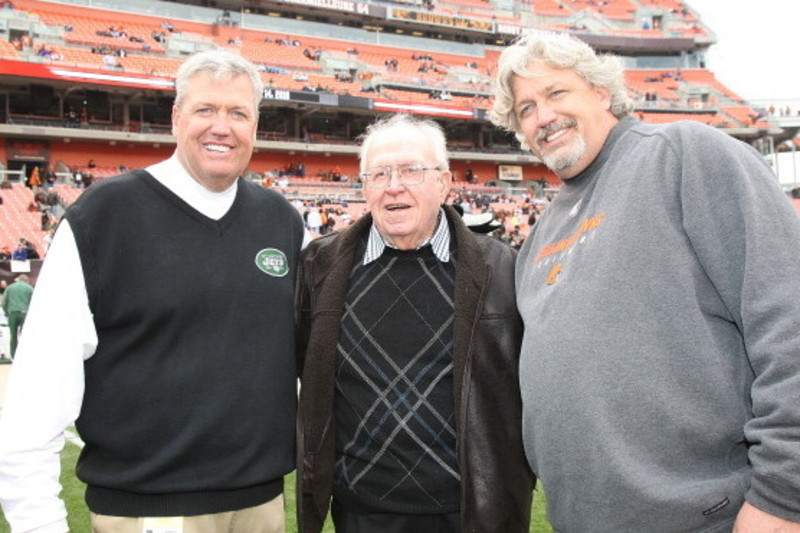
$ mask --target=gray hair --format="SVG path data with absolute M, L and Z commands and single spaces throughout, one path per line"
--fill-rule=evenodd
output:
M 190 80 L 200 74 L 209 74 L 214 80 L 231 80 L 241 75 L 246 75 L 251 83 L 254 95 L 254 105 L 257 113 L 263 94 L 263 83 L 256 67 L 246 59 L 234 53 L 221 50 L 208 50 L 194 54 L 181 65 L 177 72 L 175 82 L 176 97 L 174 103 L 176 107 L 181 107 L 185 96 L 186 87 Z
M 523 34 L 513 43 L 502 52 L 498 64 L 495 82 L 495 96 L 490 118 L 495 125 L 515 133 L 524 148 L 529 148 L 521 135 L 519 121 L 514 110 L 514 97 L 511 85 L 514 76 L 531 77 L 532 73 L 527 68 L 532 61 L 542 61 L 555 68 L 572 69 L 592 86 L 606 89 L 610 94 L 612 114 L 619 119 L 629 114 L 633 108 L 633 102 L 628 95 L 624 79 L 624 68 L 621 58 L 611 55 L 598 55 L 588 44 L 568 34 L 533 30 Z
M 449 162 L 447 154 L 446 137 L 442 127 L 436 122 L 430 119 L 420 118 L 404 113 L 400 113 L 381 117 L 367 127 L 365 132 L 361 137 L 361 146 L 358 154 L 360 162 L 360 173 L 366 171 L 368 162 L 367 157 L 377 138 L 383 137 L 402 129 L 411 130 L 425 137 L 433 150 L 437 165 L 441 170 L 449 171 Z

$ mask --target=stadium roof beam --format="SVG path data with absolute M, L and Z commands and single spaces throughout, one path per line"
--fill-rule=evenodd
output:
M 629 54 L 633 52 L 660 52 L 658 53 L 692 51 L 698 49 L 698 43 L 692 38 L 659 38 L 624 36 L 581 33 L 574 33 L 575 36 L 595 48 L 602 51 Z

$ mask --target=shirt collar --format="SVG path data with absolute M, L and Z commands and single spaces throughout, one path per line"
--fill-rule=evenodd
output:
M 418 245 L 416 250 L 430 243 L 434 254 L 440 261 L 445 263 L 450 261 L 450 243 L 451 237 L 448 223 L 445 214 L 440 208 L 437 227 L 432 236 Z M 381 235 L 373 221 L 370 230 L 362 265 L 366 265 L 378 259 L 382 254 L 387 246 L 392 247 Z
M 205 188 L 193 178 L 178 160 L 177 153 L 176 152 L 168 159 L 150 166 L 145 169 L 158 181 L 184 201 L 204 215 L 212 219 L 217 220 L 224 216 L 231 207 L 235 199 L 238 185 L 238 179 L 229 188 L 221 192 L 214 192 Z

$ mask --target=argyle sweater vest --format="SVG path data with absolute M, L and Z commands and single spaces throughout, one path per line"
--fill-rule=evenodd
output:
M 429 245 L 418 250 L 402 251 L 387 248 L 379 259 L 367 265 L 357 264 L 351 275 L 338 346 L 334 409 L 336 422 L 336 458 L 333 493 L 338 502 L 358 512 L 388 512 L 418 514 L 451 513 L 459 510 L 460 479 L 457 458 L 453 384 L 453 320 L 454 264 L 439 262 Z

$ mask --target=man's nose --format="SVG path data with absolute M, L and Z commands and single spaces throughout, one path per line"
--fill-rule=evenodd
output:
M 550 106 L 546 104 L 542 104 L 537 107 L 537 126 L 540 127 L 545 126 L 551 123 L 557 119 L 558 115 L 553 106 Z
M 404 188 L 404 184 L 401 181 L 399 169 L 395 168 L 389 168 L 389 181 L 385 189 L 394 192 L 400 191 Z
M 228 113 L 224 111 L 220 111 L 215 113 L 212 119 L 212 131 L 217 132 L 223 132 L 227 133 L 231 128 L 232 117 Z

